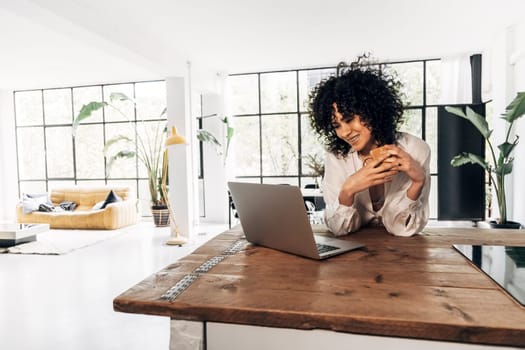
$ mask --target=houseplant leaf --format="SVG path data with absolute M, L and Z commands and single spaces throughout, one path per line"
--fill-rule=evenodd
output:
M 106 155 L 111 147 L 113 145 L 122 142 L 126 142 L 133 143 L 133 140 L 127 136 L 123 135 L 118 135 L 110 139 L 106 142 L 104 147 L 103 150 L 104 155 Z
M 110 177 L 109 176 L 110 172 L 114 162 L 119 159 L 127 159 L 132 158 L 137 154 L 133 151 L 126 150 L 122 150 L 112 156 L 108 159 L 107 170 L 106 176 Z
M 511 123 L 525 114 L 525 92 L 518 92 L 517 95 L 511 103 L 507 106 L 506 111 L 501 117 L 510 123 Z
M 72 128 L 73 138 L 76 134 L 76 131 L 80 122 L 90 117 L 91 117 L 92 113 L 108 105 L 108 103 L 106 102 L 98 102 L 94 101 L 96 102 L 91 102 L 85 105 L 83 105 L 79 113 L 75 119 L 73 123 Z
M 113 101 L 117 100 L 118 101 L 129 101 L 133 103 L 135 103 L 135 101 L 131 98 L 126 95 L 126 94 L 119 92 L 112 92 L 110 96 L 110 100 Z
M 484 138 L 488 139 L 493 131 L 489 129 L 488 124 L 485 118 L 471 109 L 470 107 L 466 107 L 466 115 L 461 108 L 448 106 L 444 108 L 450 113 L 454 114 L 470 121 L 482 135 Z
M 206 142 L 210 142 L 214 144 L 219 147 L 221 146 L 221 143 L 217 140 L 215 136 L 208 131 L 203 129 L 199 129 L 198 131 L 197 129 L 197 137 L 199 141 Z
M 222 120 L 226 125 L 227 129 L 226 138 L 226 149 L 224 159 L 225 157 L 225 160 L 228 155 L 230 144 L 234 134 L 234 128 L 230 126 L 228 117 L 226 115 Z
M 451 165 L 455 167 L 458 167 L 467 164 L 471 163 L 472 164 L 477 164 L 483 168 L 488 171 L 490 171 L 490 168 L 488 164 L 484 159 L 477 155 L 471 153 L 463 152 L 462 153 L 455 156 L 451 161 Z
M 505 175 L 507 175 L 511 173 L 513 169 L 513 158 L 510 158 L 508 162 L 504 163 L 499 169 L 499 173 L 504 176 Z
M 499 145 L 498 148 L 500 150 L 500 154 L 505 158 L 509 157 L 511 153 L 514 148 L 518 143 L 518 141 L 519 137 L 517 135 L 516 138 L 514 142 L 513 143 L 505 142 Z

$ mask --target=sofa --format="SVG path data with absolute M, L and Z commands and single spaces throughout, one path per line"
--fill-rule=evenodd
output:
M 49 204 L 56 207 L 63 202 L 72 202 L 76 204 L 76 208 L 71 211 L 52 211 L 48 212 L 38 211 L 27 212 L 27 208 L 24 210 L 24 203 L 20 202 L 17 206 L 17 221 L 20 223 L 48 223 L 52 229 L 116 229 L 136 223 L 138 219 L 137 206 L 137 199 L 131 196 L 129 187 L 109 186 L 90 187 L 82 186 L 67 187 L 57 188 L 50 191 L 48 201 Z M 118 201 L 110 203 L 106 203 L 108 195 L 112 190 L 117 196 Z M 99 209 L 100 205 L 104 202 L 105 205 L 103 209 Z

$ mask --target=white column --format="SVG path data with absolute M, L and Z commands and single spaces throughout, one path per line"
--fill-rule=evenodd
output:
M 511 216 L 508 216 L 510 220 L 519 222 L 525 225 L 525 198 L 522 193 L 525 193 L 525 183 L 523 180 L 525 177 L 525 147 L 524 143 L 525 139 L 525 116 L 523 116 L 515 122 L 514 128 L 515 134 L 521 137 L 520 141 L 516 147 L 513 154 L 515 158 L 514 163 L 514 169 L 512 175 L 512 191 L 515 195 L 513 197 Z M 514 80 L 514 94 L 512 97 L 513 99 L 518 91 L 525 91 L 525 24 L 520 24 L 515 27 L 514 34 L 514 46 L 510 58 L 510 62 L 513 69 L 511 72 Z
M 17 167 L 15 129 L 14 116 L 13 95 L 13 91 L 0 90 L 0 182 L 0 221 L 15 221 L 15 207 L 18 200 Z
M 193 215 L 194 191 L 192 178 L 192 139 L 194 134 L 191 126 L 189 112 L 189 94 L 185 79 L 182 77 L 168 77 L 166 80 L 168 131 L 174 125 L 177 129 L 178 133 L 186 137 L 187 141 L 187 145 L 174 145 L 169 147 L 168 155 L 169 159 L 169 199 L 175 215 L 180 234 L 190 240 L 193 238 L 194 224 Z
M 511 74 L 511 67 L 509 63 L 510 49 L 511 44 L 509 39 L 512 35 L 512 29 L 508 28 L 504 28 L 499 32 L 492 48 L 492 69 L 493 125 L 494 132 L 491 136 L 491 142 L 495 148 L 496 156 L 500 153 L 496 146 L 502 143 L 505 138 L 507 123 L 499 117 L 505 112 L 506 107 L 513 97 L 514 92 Z M 512 220 L 512 174 L 506 176 L 507 214 L 508 220 Z M 497 198 L 495 191 L 492 191 L 492 205 L 493 211 L 492 215 L 494 219 L 499 218 L 499 214 Z M 490 152 L 487 148 L 486 152 Z
M 203 166 L 205 197 L 205 217 L 202 221 L 213 223 L 228 223 L 228 203 L 225 166 L 226 136 L 225 124 L 221 120 L 224 116 L 223 97 L 218 94 L 202 94 L 202 116 L 217 114 L 217 116 L 203 119 L 203 128 L 213 134 L 222 145 L 222 154 L 217 153 L 217 147 L 209 142 L 205 142 L 203 146 L 203 152 L 204 162 Z

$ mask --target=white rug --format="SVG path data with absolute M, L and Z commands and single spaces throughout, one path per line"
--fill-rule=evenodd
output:
M 65 254 L 78 249 L 83 248 L 128 232 L 132 231 L 134 226 L 129 226 L 124 228 L 113 230 L 51 230 L 37 235 L 36 241 L 21 244 L 7 248 L 0 248 L 0 253 L 27 254 L 58 255 Z

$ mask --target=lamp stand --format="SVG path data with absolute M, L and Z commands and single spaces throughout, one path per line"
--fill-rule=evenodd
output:
M 170 223 L 171 237 L 166 242 L 167 245 L 177 245 L 181 246 L 189 241 L 186 238 L 181 236 L 179 232 L 178 226 L 175 219 L 175 215 L 171 206 L 169 199 L 167 195 L 166 186 L 163 184 L 161 187 L 168 209 L 170 219 Z
M 161 189 L 165 198 L 168 209 L 170 219 L 171 237 L 166 243 L 168 245 L 177 245 L 181 246 L 187 243 L 188 239 L 180 235 L 178 227 L 175 219 L 175 215 L 172 208 L 167 194 L 166 183 L 166 177 L 163 177 L 163 180 L 161 184 Z M 165 145 L 167 147 L 173 145 L 186 145 L 186 140 L 183 135 L 177 134 L 176 126 L 172 126 L 171 135 L 166 138 Z M 163 156 L 163 172 L 167 173 L 167 166 L 168 152 L 166 147 Z

